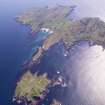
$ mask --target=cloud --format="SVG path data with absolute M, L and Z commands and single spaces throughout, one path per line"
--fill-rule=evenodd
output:
M 84 46 L 84 49 L 79 52 L 77 51 L 75 59 L 73 58 L 74 59 L 73 68 L 73 74 L 72 72 L 73 77 L 76 81 L 76 89 L 74 93 L 77 92 L 77 93 L 81 98 L 81 99 L 85 101 L 85 104 L 83 105 L 87 105 L 86 103 L 88 102 L 89 104 L 98 105 L 103 105 L 105 102 L 104 98 L 105 96 L 105 50 L 103 50 L 103 47 L 98 45 L 93 45 L 95 46 L 88 47 Z M 69 68 L 71 68 L 70 66 Z M 76 99 L 76 96 L 75 97 Z

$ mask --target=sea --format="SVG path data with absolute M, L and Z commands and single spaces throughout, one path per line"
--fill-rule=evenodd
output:
M 11 101 L 14 89 L 14 83 L 18 74 L 22 70 L 20 66 L 25 60 L 30 57 L 33 51 L 32 46 L 29 46 L 28 36 L 30 33 L 30 27 L 23 25 L 17 22 L 16 22 L 15 18 L 18 14 L 19 15 L 25 11 L 37 6 L 46 6 L 46 5 L 50 6 L 54 6 L 58 4 L 65 5 L 72 5 L 76 4 L 77 6 L 77 8 L 73 15 L 74 19 L 78 19 L 82 17 L 99 17 L 103 20 L 105 20 L 105 12 L 104 14 L 105 9 L 104 4 L 105 4 L 105 0 L 99 1 L 95 0 L 91 0 L 91 2 L 88 0 L 55 0 L 57 1 L 53 0 L 0 0 L 0 105 L 11 105 L 10 101 Z M 39 39 L 41 40 L 41 36 Z M 37 47 L 36 45 L 35 47 Z
M 34 51 L 34 47 L 33 49 L 30 45 L 29 47 L 28 35 L 30 34 L 30 28 L 27 26 L 25 26 L 17 22 L 16 23 L 15 17 L 28 10 L 34 7 L 39 6 L 43 6 L 50 5 L 49 1 L 47 0 L 37 0 L 39 1 L 33 0 L 21 0 L 23 1 L 17 0 L 0 0 L 0 37 L 0 105 L 12 105 L 10 104 L 14 90 L 14 83 L 19 72 L 21 72 L 21 64 L 25 62 L 24 61 L 31 57 L 31 56 Z M 54 3 L 53 1 L 53 5 L 56 5 L 55 1 Z M 41 39 L 40 36 L 39 39 Z M 52 4 L 51 5 L 52 7 Z

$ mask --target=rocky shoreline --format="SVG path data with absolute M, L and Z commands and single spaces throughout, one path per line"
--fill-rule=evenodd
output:
M 46 105 L 50 105 L 52 103 L 52 100 L 47 98 L 50 92 L 50 88 L 57 87 L 63 88 L 63 90 L 68 87 L 67 78 L 65 79 L 62 73 L 61 73 L 63 67 L 62 65 L 65 64 L 65 59 L 66 59 L 70 56 L 69 53 L 71 47 L 76 43 L 80 41 L 89 41 L 89 44 L 92 45 L 97 44 L 105 46 L 105 22 L 102 21 L 98 18 L 84 18 L 79 20 L 73 21 L 72 21 L 68 19 L 68 15 L 71 9 L 70 7 L 64 6 L 57 6 L 59 7 L 51 8 L 39 8 L 27 13 L 23 14 L 23 15 L 18 17 L 18 21 L 24 24 L 27 24 L 31 26 L 31 29 L 37 32 L 40 30 L 45 31 L 43 32 L 48 32 L 48 30 L 51 30 L 51 35 L 46 38 L 43 43 L 42 46 L 39 47 L 37 51 L 32 57 L 32 59 L 28 62 L 27 62 L 24 64 L 28 66 L 27 67 L 31 72 L 32 79 L 35 81 L 37 78 L 36 84 L 38 80 L 39 81 L 38 76 L 41 75 L 40 77 L 43 75 L 41 74 L 47 73 L 47 79 L 44 80 L 50 80 L 50 83 L 46 84 L 45 85 L 41 94 L 41 95 L 36 96 L 35 94 L 34 99 L 27 101 L 28 100 L 26 96 L 14 97 L 13 98 L 13 102 L 16 102 L 17 104 L 32 105 L 42 105 L 42 103 L 46 102 L 46 101 L 50 103 L 50 104 L 44 104 Z M 33 79 L 33 75 L 36 73 L 40 74 L 34 79 Z M 32 89 L 28 91 L 31 93 L 33 89 L 35 91 L 32 86 L 32 88 Z M 20 88 L 20 95 L 24 89 L 22 91 Z M 34 85 L 40 90 L 38 86 L 36 86 L 37 84 Z M 44 82 L 43 83 L 42 81 L 41 86 L 43 86 Z M 73 87 L 72 84 L 73 83 L 70 83 L 71 87 Z M 60 70 L 61 69 L 61 71 L 59 70 L 57 70 L 59 66 Z M 22 85 L 23 87 L 24 81 L 20 86 Z M 19 82 L 23 81 L 22 80 L 21 78 Z M 27 86 L 26 84 L 26 87 L 31 87 L 31 86 Z M 48 77 L 53 77 L 49 79 Z M 41 77 L 41 81 L 43 80 Z M 30 80 L 32 83 L 31 79 Z M 29 82 L 28 85 L 30 84 Z M 40 16 L 40 20 L 39 18 Z M 31 70 L 32 68 L 32 72 Z

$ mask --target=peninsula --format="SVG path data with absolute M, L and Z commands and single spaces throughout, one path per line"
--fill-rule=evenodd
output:
M 58 5 L 55 7 L 50 8 L 48 7 L 44 7 L 38 8 L 38 7 L 26 12 L 19 16 L 17 16 L 17 21 L 23 24 L 28 25 L 31 27 L 31 31 L 34 33 L 36 33 L 40 31 L 47 32 L 51 35 L 46 38 L 43 43 L 41 47 L 39 47 L 37 53 L 36 52 L 34 56 L 33 54 L 31 61 L 29 62 L 28 69 L 30 68 L 34 68 L 35 71 L 40 68 L 42 62 L 40 61 L 44 59 L 43 56 L 47 55 L 47 53 L 46 52 L 53 46 L 61 41 L 62 41 L 66 49 L 70 49 L 70 48 L 74 43 L 75 42 L 82 40 L 89 40 L 91 44 L 100 44 L 104 46 L 105 44 L 105 22 L 102 21 L 98 18 L 83 18 L 79 20 L 72 21 L 70 18 L 70 16 L 75 6 L 64 6 Z M 34 96 L 38 96 L 39 97 L 43 100 L 47 95 L 49 93 L 48 90 L 47 89 L 54 86 L 59 85 L 66 87 L 67 85 L 64 78 L 61 76 L 59 71 L 55 73 L 57 74 L 51 78 L 48 77 L 47 73 L 42 75 L 38 76 L 36 71 L 34 74 L 29 71 L 28 70 L 20 79 L 20 81 L 18 81 L 17 86 L 15 92 L 15 97 L 19 97 L 26 96 L 28 101 L 29 100 L 32 101 Z M 54 100 L 52 103 L 52 105 L 60 105 L 59 101 Z M 43 99 L 42 93 L 45 92 L 45 96 Z M 68 52 L 67 53 L 63 55 L 66 57 Z M 46 93 L 46 90 L 47 90 L 48 93 Z M 37 67 L 35 66 L 36 64 L 37 66 Z M 44 66 L 43 69 L 45 69 Z M 46 69 L 48 68 L 47 66 Z

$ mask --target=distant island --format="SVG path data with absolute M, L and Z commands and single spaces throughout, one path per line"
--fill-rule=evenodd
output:
M 14 97 L 13 99 L 14 103 L 16 101 L 19 103 L 23 102 L 24 103 L 28 103 L 28 105 L 30 105 L 30 103 L 35 103 L 32 105 L 36 105 L 44 101 L 46 101 L 47 94 L 49 94 L 49 88 L 52 88 L 60 85 L 62 87 L 67 87 L 67 83 L 64 77 L 60 75 L 60 71 L 56 71 L 54 75 L 54 77 L 52 73 L 52 77 L 47 74 L 47 72 L 41 74 L 38 70 L 46 69 L 44 67 L 40 67 L 45 65 L 43 64 L 42 66 L 43 60 L 47 60 L 46 59 L 45 57 L 50 55 L 49 53 L 53 46 L 54 46 L 59 43 L 63 43 L 63 44 L 67 51 L 76 41 L 87 40 L 90 42 L 90 45 L 95 44 L 101 44 L 104 48 L 105 42 L 105 23 L 98 18 L 83 18 L 79 20 L 72 21 L 70 18 L 70 14 L 71 14 L 75 7 L 76 6 L 66 6 L 58 5 L 58 6 L 50 8 L 48 7 L 35 8 L 27 12 L 26 12 L 21 15 L 16 17 L 17 21 L 25 25 L 29 25 L 31 28 L 31 30 L 32 32 L 37 34 L 37 32 L 45 32 L 49 34 L 50 34 L 44 41 L 41 47 L 38 48 L 37 53 L 35 53 L 32 57 L 32 59 L 28 62 L 26 70 L 27 72 L 23 74 L 17 84 Z M 60 100 L 53 99 L 55 100 L 51 101 L 51 105 L 60 105 L 62 104 L 58 101 Z M 66 57 L 68 53 L 69 52 L 67 52 L 63 55 Z M 54 59 L 53 55 L 50 60 L 53 59 Z M 50 62 L 48 59 L 48 63 Z M 48 69 L 46 66 L 46 63 L 45 66 Z

